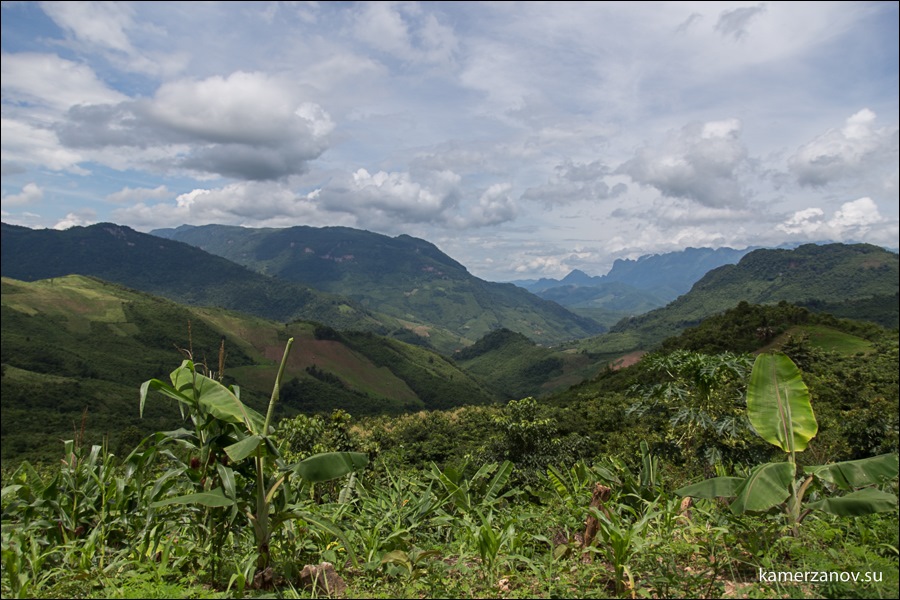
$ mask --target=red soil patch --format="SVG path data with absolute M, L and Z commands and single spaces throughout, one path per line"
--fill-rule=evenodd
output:
M 617 370 L 631 366 L 639 362 L 642 357 L 647 352 L 641 351 L 636 351 L 625 355 L 611 362 L 609 367 L 613 370 Z

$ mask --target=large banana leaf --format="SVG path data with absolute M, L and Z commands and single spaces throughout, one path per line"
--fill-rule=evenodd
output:
M 675 494 L 685 497 L 689 497 L 709 499 L 720 497 L 733 497 L 737 495 L 738 491 L 745 482 L 745 478 L 731 477 L 714 477 L 676 490 Z
M 731 503 L 731 508 L 734 514 L 739 514 L 748 511 L 765 511 L 785 501 L 790 495 L 796 472 L 796 467 L 794 463 L 786 461 L 775 463 L 766 463 L 753 468 L 737 492 L 735 500 Z
M 787 452 L 802 451 L 816 434 L 818 426 L 810 402 L 809 392 L 796 365 L 785 355 L 780 353 L 770 354 L 758 355 L 753 368 L 747 392 L 747 405 L 748 417 L 754 429 L 763 439 Z
M 368 454 L 357 452 L 331 452 L 314 455 L 292 466 L 294 471 L 304 479 L 311 482 L 323 482 L 338 478 L 365 467 L 368 463 Z
M 815 509 L 839 516 L 859 516 L 882 512 L 889 512 L 897 508 L 897 496 L 872 488 L 867 488 L 840 497 L 828 498 L 807 504 L 808 508 Z
M 250 433 L 261 433 L 264 421 L 262 415 L 243 404 L 237 395 L 219 382 L 195 372 L 192 362 L 186 359 L 182 365 L 170 374 L 171 385 L 157 379 L 152 379 L 143 383 L 140 389 L 140 414 L 142 415 L 148 392 L 152 390 L 174 399 L 192 409 L 201 407 L 212 416 L 225 422 L 244 425 Z
M 218 488 L 205 492 L 196 493 L 170 498 L 152 503 L 150 507 L 155 508 L 175 504 L 181 504 L 186 505 L 195 504 L 210 507 L 226 507 L 233 506 L 236 501 L 232 498 L 228 498 L 222 488 Z
M 804 468 L 805 472 L 809 473 L 842 489 L 849 490 L 887 482 L 896 478 L 900 472 L 900 465 L 898 465 L 898 454 L 886 454 L 864 459 L 834 463 L 821 466 L 811 466 Z

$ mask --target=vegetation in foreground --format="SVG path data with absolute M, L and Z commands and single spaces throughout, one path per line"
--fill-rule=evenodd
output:
M 442 432 L 470 453 L 424 464 L 421 454 L 405 454 L 403 427 L 384 421 L 359 430 L 345 413 L 283 420 L 273 433 L 255 417 L 222 409 L 222 387 L 176 369 L 167 395 L 186 408 L 190 428 L 152 435 L 121 460 L 101 447 L 67 441 L 60 465 L 39 470 L 26 463 L 3 478 L 2 596 L 6 597 L 313 597 L 327 595 L 369 597 L 897 597 L 898 547 L 896 412 L 875 423 L 879 403 L 896 404 L 896 380 L 862 382 L 863 367 L 850 375 L 866 402 L 845 398 L 842 430 L 826 395 L 813 430 L 794 381 L 786 403 L 803 427 L 793 428 L 793 417 L 767 412 L 777 440 L 785 441 L 784 431 L 803 431 L 805 452 L 792 436 L 786 456 L 742 407 L 760 394 L 783 394 L 785 388 L 759 381 L 743 355 L 706 355 L 684 350 L 648 359 L 642 368 L 659 378 L 628 385 L 621 407 L 593 407 L 612 412 L 630 441 L 612 440 L 620 452 L 596 452 L 588 439 L 574 431 L 562 436 L 563 420 L 547 418 L 549 408 L 527 398 L 498 409 L 478 407 L 435 418 L 420 446 L 439 445 Z M 829 359 L 797 343 L 790 347 L 816 406 Z M 762 480 L 760 473 L 773 470 L 785 493 L 766 493 L 763 504 L 726 505 L 713 496 L 756 497 L 744 482 Z M 318 483 L 320 471 L 297 467 L 318 456 L 345 456 L 342 479 Z M 881 360 L 896 363 L 896 343 L 870 355 L 865 364 L 877 371 Z M 851 499 L 830 511 L 798 512 L 800 497 L 825 508 L 829 499 Z M 841 442 L 841 436 L 854 426 L 853 411 L 869 437 Z M 308 565 L 332 564 L 334 571 L 310 576 Z M 354 451 L 375 457 L 366 470 L 354 457 Z M 467 440 L 465 432 L 481 432 L 482 440 Z M 144 391 L 168 389 L 148 381 Z M 681 496 L 698 496 L 691 507 Z

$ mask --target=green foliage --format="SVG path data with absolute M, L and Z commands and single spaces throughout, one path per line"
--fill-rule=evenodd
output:
M 288 486 L 283 485 L 290 471 L 309 482 L 329 481 L 363 468 L 369 460 L 365 454 L 350 452 L 337 452 L 314 454 L 295 464 L 274 469 L 267 458 L 281 459 L 270 431 L 275 407 L 278 401 L 282 377 L 293 342 L 292 338 L 287 342 L 265 418 L 240 402 L 238 387 L 228 387 L 198 372 L 191 360 L 185 360 L 180 368 L 171 373 L 171 386 L 159 380 L 149 380 L 142 385 L 140 398 L 142 411 L 149 391 L 154 390 L 178 402 L 183 415 L 187 413 L 193 424 L 195 432 L 181 431 L 160 441 L 178 440 L 200 456 L 191 460 L 190 469 L 201 469 L 199 485 L 190 493 L 171 496 L 151 504 L 152 509 L 175 505 L 202 506 L 204 518 L 216 520 L 216 529 L 227 534 L 238 514 L 246 513 L 255 535 L 258 575 L 269 569 L 271 554 L 270 546 L 273 529 L 289 518 L 312 519 L 291 502 Z M 241 488 L 237 483 L 241 475 L 256 485 Z M 168 472 L 173 478 L 185 472 L 182 466 Z M 219 544 L 224 540 L 220 532 L 214 541 Z M 331 524 L 319 522 L 320 526 L 332 529 Z M 230 509 L 222 515 L 218 508 Z M 275 498 L 281 489 L 281 499 Z M 214 463 L 215 471 L 208 467 Z
M 679 495 L 705 498 L 734 497 L 731 508 L 736 515 L 748 511 L 765 511 L 781 504 L 796 537 L 799 523 L 803 518 L 802 503 L 810 485 L 818 481 L 851 493 L 836 498 L 824 498 L 807 504 L 807 509 L 816 509 L 842 516 L 855 516 L 895 510 L 897 495 L 867 486 L 883 484 L 898 477 L 898 454 L 890 454 L 858 460 L 803 468 L 805 476 L 798 480 L 796 453 L 805 450 L 808 442 L 817 434 L 817 424 L 806 387 L 796 366 L 785 354 L 761 354 L 756 358 L 747 393 L 748 417 L 758 435 L 787 454 L 787 462 L 757 464 L 745 478 L 721 476 L 676 490 Z

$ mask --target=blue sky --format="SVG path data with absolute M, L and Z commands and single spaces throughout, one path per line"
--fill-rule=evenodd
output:
M 140 230 L 212 223 L 265 227 L 342 225 L 393 235 L 404 233 L 429 240 L 481 278 L 500 281 L 565 275 L 575 267 L 595 276 L 606 273 L 614 260 L 693 247 L 769 246 L 808 241 L 859 241 L 898 247 L 898 2 L 500 2 L 354 3 L 332 2 L 2 2 L 2 221 L 35 228 L 62 228 L 111 220 Z

